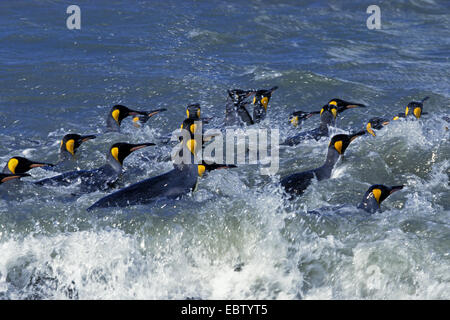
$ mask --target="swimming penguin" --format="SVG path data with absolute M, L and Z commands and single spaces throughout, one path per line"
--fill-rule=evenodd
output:
M 405 109 L 405 113 L 399 113 L 398 115 L 394 116 L 393 120 L 398 120 L 401 118 L 412 118 L 413 115 L 416 119 L 420 119 L 421 115 L 427 114 L 427 112 L 423 112 L 423 105 L 424 101 L 428 100 L 429 98 L 428 96 L 419 101 L 413 101 L 409 103 L 408 104 Z
M 400 113 L 394 116 L 392 120 L 397 120 L 407 118 L 411 118 L 412 114 L 418 120 L 423 114 L 427 114 L 426 112 L 422 112 L 423 106 L 423 102 L 430 98 L 428 96 L 418 102 L 413 101 L 409 103 L 406 108 L 404 113 Z M 391 122 L 387 118 L 375 117 L 370 119 L 366 125 L 366 129 L 371 135 L 376 136 L 376 135 L 373 129 L 379 130 Z
M 422 114 L 427 114 L 422 111 L 423 109 L 423 105 L 424 101 L 428 100 L 429 98 L 428 96 L 417 102 L 415 101 L 413 101 L 408 104 L 405 109 L 405 116 L 407 117 L 411 115 L 414 115 L 416 119 L 419 119 L 420 118 Z
M 380 206 L 382 201 L 383 201 L 389 196 L 393 193 L 397 191 L 402 190 L 404 186 L 402 185 L 389 187 L 381 184 L 377 184 L 371 186 L 364 195 L 362 202 L 358 206 L 359 209 L 362 209 L 369 213 L 374 213 L 381 210 Z
M 110 131 L 120 132 L 120 127 L 122 120 L 129 116 L 139 116 L 133 119 L 136 125 L 138 121 L 142 124 L 147 123 L 148 119 L 160 112 L 168 110 L 163 108 L 150 111 L 140 111 L 132 110 L 125 106 L 121 105 L 114 105 L 108 113 L 106 118 L 107 122 L 107 130 Z
M 82 136 L 78 134 L 66 134 L 61 141 L 60 148 L 59 156 L 61 161 L 69 159 L 71 159 L 74 157 L 77 150 L 81 145 L 82 143 L 92 139 L 95 139 L 97 137 L 94 135 L 86 135 Z
M 344 112 L 346 110 L 358 107 L 366 107 L 366 105 L 358 103 L 349 102 L 341 99 L 335 98 L 330 100 L 327 104 L 328 106 L 336 108 L 337 114 Z M 304 120 L 310 118 L 312 115 L 317 114 L 321 114 L 322 110 L 320 111 L 309 112 L 299 111 L 293 112 L 290 116 L 290 121 L 292 125 L 296 126 L 299 124 L 299 120 Z M 299 116 L 299 118 L 296 117 Z
M 17 174 L 24 173 L 28 172 L 30 169 L 38 167 L 53 167 L 54 165 L 53 164 L 33 161 L 23 157 L 17 157 L 17 156 L 9 159 L 3 170 L 3 173 L 13 174 Z
M 346 110 L 354 108 L 361 107 L 365 108 L 367 106 L 366 105 L 358 103 L 350 102 L 340 99 L 334 98 L 335 99 L 331 99 L 328 103 L 328 105 L 332 105 L 336 106 L 338 114 L 339 113 L 341 113 L 345 111 Z
M 281 180 L 281 185 L 289 194 L 302 195 L 313 179 L 315 178 L 319 181 L 330 178 L 333 169 L 340 156 L 342 156 L 349 145 L 356 138 L 365 134 L 365 131 L 361 131 L 350 135 L 339 134 L 332 137 L 328 147 L 328 151 L 325 163 L 321 167 L 314 169 L 289 175 Z
M 371 134 L 371 135 L 375 137 L 376 135 L 374 131 L 374 129 L 376 130 L 380 130 L 381 129 L 388 124 L 389 124 L 390 121 L 384 118 L 379 117 L 375 117 L 371 119 L 370 119 L 367 124 L 366 127 L 367 132 Z
M 226 91 L 228 94 L 226 106 L 225 125 L 228 126 L 241 126 L 243 122 L 243 124 L 250 125 L 254 124 L 253 120 L 245 106 L 249 104 L 249 102 L 244 100 L 256 92 L 253 90 L 247 90 L 235 89 Z
M 187 118 L 182 122 L 181 129 L 190 130 L 193 135 L 197 130 L 197 126 L 201 129 L 201 133 L 199 132 L 197 133 L 202 135 L 202 141 L 205 142 L 209 141 L 217 134 L 207 135 L 203 134 L 203 124 L 209 122 L 212 118 L 201 117 L 201 109 L 199 103 L 195 103 L 187 106 L 186 111 Z M 202 144 L 202 148 L 206 145 Z
M 204 123 L 207 123 L 213 119 L 211 118 L 201 117 L 201 110 L 200 105 L 199 103 L 195 103 L 193 104 L 189 104 L 186 108 L 186 110 L 187 118 L 196 120 L 200 120 Z
M 35 182 L 36 185 L 55 186 L 68 186 L 80 181 L 80 191 L 83 193 L 87 193 L 102 190 L 106 190 L 112 187 L 119 178 L 123 171 L 123 160 L 133 152 L 148 146 L 156 145 L 153 143 L 142 143 L 138 144 L 120 143 L 115 143 L 110 148 L 106 156 L 106 164 L 99 168 L 91 170 L 83 170 L 66 172 L 60 175 L 48 178 Z
M 144 204 L 148 204 L 162 198 L 169 199 L 176 199 L 195 190 L 197 186 L 199 175 L 198 164 L 195 163 L 194 155 L 199 151 L 195 139 L 190 139 L 183 143 L 183 148 L 181 151 L 188 149 L 190 160 L 186 161 L 183 159 L 178 163 L 174 163 L 174 169 L 163 174 L 140 181 L 102 198 L 89 207 L 87 210 L 90 211 L 96 208 L 113 207 L 124 207 L 132 205 Z
M 357 205 L 357 209 L 361 209 L 365 211 L 370 214 L 374 214 L 376 212 L 381 210 L 380 206 L 382 201 L 383 201 L 390 195 L 395 192 L 403 189 L 403 185 L 391 187 L 379 184 L 371 186 L 364 195 L 361 203 Z M 329 220 L 332 218 L 337 216 L 342 217 L 355 217 L 355 210 L 349 210 L 349 205 L 345 204 L 338 206 L 330 206 L 319 208 L 321 209 L 307 211 L 308 214 L 312 214 L 319 215 Z
M 187 106 L 186 111 L 187 118 L 184 120 L 181 126 L 181 129 L 185 128 L 183 129 L 189 130 L 192 125 L 197 125 L 194 123 L 201 121 L 203 124 L 203 118 L 201 118 L 201 110 L 199 102 L 194 104 L 191 104 Z M 194 129 L 190 130 L 192 134 L 197 130 L 193 128 Z
M 197 116 L 189 118 L 189 113 L 188 118 L 183 121 L 181 128 L 187 130 L 191 136 L 193 140 L 197 134 L 202 136 L 198 137 L 198 141 L 201 141 L 202 149 L 205 147 L 205 143 L 211 140 L 215 135 L 203 135 L 203 129 L 202 122 L 200 116 L 200 111 L 198 110 Z M 230 168 L 234 168 L 237 166 L 223 164 L 211 163 L 209 164 L 203 161 L 201 161 L 198 168 L 199 176 L 202 177 L 203 173 L 218 169 Z M 179 136 L 179 141 L 182 141 L 183 137 Z
M 185 119 L 181 125 L 181 129 L 189 130 L 191 135 L 198 134 L 204 135 L 203 134 L 203 120 L 201 117 L 201 111 L 200 104 L 196 103 L 197 104 L 191 104 L 187 106 L 186 111 L 187 118 Z M 182 138 L 180 135 L 180 140 L 181 142 Z M 200 127 L 202 131 L 200 133 Z
M 189 104 L 186 108 L 186 114 L 188 119 L 200 120 L 201 114 L 201 110 L 200 105 L 199 103 L 195 103 L 193 104 Z
M 333 105 L 324 105 L 320 112 L 320 124 L 318 128 L 304 132 L 302 132 L 294 136 L 287 138 L 281 145 L 293 146 L 298 144 L 305 140 L 314 139 L 318 141 L 323 137 L 328 137 L 329 133 L 329 126 L 334 126 L 337 113 L 337 108 Z
M 301 111 L 295 111 L 297 112 L 293 112 L 290 116 L 289 121 L 292 125 L 296 127 L 300 124 L 305 120 L 310 118 L 311 117 L 316 114 L 320 114 L 320 111 L 307 112 Z
M 254 106 L 253 113 L 253 123 L 258 123 L 266 118 L 268 103 L 269 103 L 272 93 L 279 87 L 275 86 L 267 90 L 264 89 L 256 91 L 253 101 Z
M 5 173 L 0 173 L 0 184 L 1 184 L 10 180 L 17 179 L 19 179 L 23 177 L 31 176 L 30 174 L 24 173 L 13 174 Z
M 164 108 L 162 108 L 160 109 L 154 110 L 149 112 L 149 114 L 136 116 L 133 117 L 133 125 L 138 128 L 142 127 L 149 119 L 158 113 L 164 111 L 168 110 Z

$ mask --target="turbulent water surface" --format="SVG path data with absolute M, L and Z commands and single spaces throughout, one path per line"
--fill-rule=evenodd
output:
M 110 145 L 115 142 L 154 142 L 159 145 L 140 150 L 126 159 L 123 186 L 171 170 L 170 147 L 161 142 L 184 121 L 186 104 L 199 102 L 205 117 L 214 117 L 209 128 L 223 123 L 227 88 L 267 88 L 278 86 L 270 102 L 267 119 L 257 127 L 280 129 L 280 139 L 317 126 L 318 117 L 310 118 L 300 129 L 289 126 L 288 115 L 295 110 L 316 111 L 332 97 L 367 104 L 367 108 L 353 109 L 341 114 L 334 132 L 347 133 L 362 129 L 371 116 L 392 116 L 403 111 L 407 103 L 428 96 L 421 121 L 398 121 L 372 135 L 355 139 L 337 165 L 330 180 L 313 182 L 302 197 L 288 202 L 279 186 L 280 177 L 324 163 L 328 138 L 280 149 L 280 170 L 273 176 L 260 175 L 259 165 L 240 165 L 236 169 L 214 171 L 200 180 L 196 193 L 169 204 L 87 212 L 87 208 L 108 192 L 96 192 L 74 198 L 73 187 L 54 188 L 33 186 L 30 182 L 56 173 L 39 167 L 30 171 L 32 177 L 0 184 L 0 299 L 450 299 L 450 249 L 449 124 L 441 118 L 449 114 L 450 38 L 450 9 L 447 1 L 429 0 L 378 1 L 381 11 L 381 30 L 368 30 L 366 9 L 373 2 L 337 1 L 76 1 L 81 9 L 81 30 L 67 30 L 67 1 L 41 1 L 0 1 L 0 158 L 2 167 L 11 156 L 24 156 L 38 161 L 57 162 L 60 139 L 65 133 L 98 134 L 104 132 L 106 112 L 116 103 L 142 109 L 168 108 L 139 130 L 127 118 L 120 134 L 103 135 L 80 146 L 76 166 L 81 169 L 99 168 Z M 382 212 L 367 217 L 355 208 L 370 185 L 375 183 L 406 186 L 382 203 Z M 321 212 L 319 216 L 305 213 L 310 210 Z

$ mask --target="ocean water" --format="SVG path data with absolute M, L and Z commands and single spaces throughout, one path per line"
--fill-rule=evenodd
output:
M 449 115 L 450 71 L 450 7 L 448 1 L 430 0 L 377 1 L 381 11 L 381 30 L 369 30 L 366 25 L 368 1 L 75 1 L 81 10 L 81 30 L 67 29 L 67 1 L 0 1 L 0 160 L 2 167 L 11 156 L 24 156 L 38 161 L 57 162 L 59 141 L 65 133 L 101 134 L 105 127 L 105 116 L 112 105 L 120 103 L 136 109 L 168 108 L 139 130 L 132 126 L 130 119 L 124 121 L 121 134 L 101 136 L 80 146 L 76 166 L 82 170 L 99 167 L 109 146 L 115 142 L 154 142 L 159 145 L 138 151 L 125 160 L 124 186 L 167 171 L 173 167 L 167 157 L 172 149 L 159 142 L 183 123 L 186 104 L 201 103 L 203 116 L 214 118 L 209 127 L 219 126 L 224 117 L 227 88 L 267 88 L 278 86 L 269 104 L 267 119 L 257 127 L 279 129 L 281 139 L 317 126 L 317 118 L 311 118 L 300 128 L 293 128 L 288 121 L 289 114 L 295 110 L 315 111 L 333 97 L 366 104 L 368 108 L 352 109 L 340 115 L 335 132 L 346 133 L 361 129 L 372 116 L 391 116 L 403 111 L 407 103 L 428 96 L 421 121 L 398 121 L 377 132 L 377 137 L 367 135 L 354 141 L 336 166 L 330 180 L 314 181 L 302 197 L 288 202 L 279 186 L 280 177 L 323 164 L 329 139 L 310 141 L 294 147 L 280 149 L 280 170 L 273 176 L 260 176 L 259 165 L 240 165 L 235 169 L 214 171 L 200 180 L 196 193 L 163 206 L 143 206 L 87 212 L 86 208 L 108 193 L 98 192 L 73 198 L 71 188 L 41 188 L 30 183 L 55 173 L 39 168 L 31 170 L 32 177 L 0 184 L 0 299 L 446 299 L 450 299 L 450 131 L 442 116 Z M 389 185 L 405 184 L 405 188 L 382 202 L 382 212 L 366 217 L 355 208 L 370 185 L 378 183 Z M 343 206 L 344 215 L 321 208 Z M 324 215 L 306 214 L 307 210 L 326 211 Z

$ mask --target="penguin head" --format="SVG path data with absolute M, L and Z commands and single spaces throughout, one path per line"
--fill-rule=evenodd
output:
M 128 114 L 130 115 L 134 115 L 133 119 L 132 120 L 135 127 L 139 128 L 149 120 L 150 118 L 159 113 L 168 110 L 165 108 L 160 108 L 162 109 L 158 109 L 150 111 L 143 112 L 139 111 L 130 111 L 132 112 Z
M 357 139 L 356 138 L 365 134 L 365 131 L 361 131 L 354 134 L 349 135 L 345 134 L 340 134 L 333 136 L 329 144 L 329 149 L 331 149 L 335 150 L 341 155 L 343 155 L 345 151 L 353 140 Z
M 337 116 L 337 108 L 336 106 L 327 104 L 323 106 L 320 112 L 320 119 L 322 123 L 325 123 L 330 125 L 334 123 Z
M 336 108 L 338 113 L 340 113 L 348 109 L 360 107 L 367 107 L 363 104 L 355 103 L 346 101 L 341 99 L 333 98 L 335 99 L 331 99 L 328 103 L 328 105 L 333 106 Z
M 153 146 L 156 144 L 152 143 L 131 144 L 127 143 L 116 143 L 111 146 L 111 147 L 108 154 L 108 159 L 114 163 L 118 163 L 123 166 L 123 162 L 127 156 L 128 156 L 133 152 L 148 146 Z
M 72 156 L 74 156 L 77 150 L 83 142 L 93 139 L 97 138 L 96 137 L 95 135 L 84 135 L 84 136 L 77 134 L 66 134 L 61 141 L 60 148 L 60 153 L 63 154 L 69 154 Z
M 237 89 L 227 90 L 229 96 L 231 99 L 235 104 L 239 104 L 243 102 L 245 99 L 255 93 L 255 91 L 253 90 L 245 90 Z
M 275 86 L 267 90 L 264 89 L 256 91 L 255 94 L 253 101 L 253 104 L 259 106 L 261 106 L 267 111 L 268 104 L 270 100 L 272 93 L 279 87 Z
M 418 119 L 420 118 L 423 113 L 422 111 L 423 109 L 423 102 L 430 98 L 429 97 L 425 97 L 425 98 L 418 102 L 415 101 L 411 102 L 406 106 L 405 111 L 405 117 L 408 117 L 409 115 L 413 115 Z
M 191 104 L 187 106 L 186 110 L 187 118 L 190 119 L 200 119 L 201 113 L 200 103 L 195 103 L 195 104 Z
M 371 213 L 378 211 L 382 202 L 389 196 L 393 193 L 397 191 L 402 190 L 404 186 L 402 185 L 389 187 L 381 184 L 377 184 L 371 186 L 366 192 L 363 197 L 363 199 L 361 203 L 358 207 L 363 209 Z
M 122 120 L 130 115 L 133 115 L 134 111 L 125 106 L 121 105 L 115 105 L 111 108 L 110 113 L 110 117 L 111 117 L 115 120 L 118 125 L 120 125 Z
M 157 112 L 151 115 L 149 114 L 153 112 L 146 112 L 133 110 L 128 108 L 128 107 L 121 105 L 114 105 L 111 109 L 109 115 L 110 118 L 114 119 L 115 122 L 120 126 L 122 120 L 129 116 L 140 115 L 149 117 L 144 120 L 148 120 L 148 118 L 161 111 L 165 111 L 167 109 L 159 109 L 154 111 Z
M 317 114 L 321 113 L 317 111 L 312 112 L 296 111 L 291 114 L 289 119 L 290 123 L 296 127 L 300 123 L 305 120 L 311 117 L 316 114 Z
M 6 165 L 3 170 L 3 173 L 16 174 L 26 173 L 28 171 L 33 168 L 40 167 L 48 166 L 53 167 L 54 165 L 49 163 L 35 162 L 23 157 L 14 157 L 9 159 Z
M 30 174 L 24 173 L 12 174 L 4 173 L 0 173 L 0 184 L 1 184 L 10 180 L 16 179 L 20 179 L 22 177 L 30 176 Z
M 367 132 L 374 136 L 375 137 L 376 135 L 373 129 L 379 130 L 389 123 L 389 121 L 383 118 L 376 117 L 371 119 L 370 119 L 367 124 L 366 127 Z
M 405 111 L 405 116 L 413 115 L 418 119 L 421 117 L 422 113 L 423 104 L 416 102 L 411 102 L 406 106 Z

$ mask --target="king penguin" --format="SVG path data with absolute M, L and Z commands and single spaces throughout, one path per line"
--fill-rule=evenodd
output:
M 116 105 L 111 108 L 112 109 L 108 112 L 106 120 L 107 126 L 107 131 L 120 132 L 120 127 L 122 120 L 129 116 L 139 116 L 133 119 L 135 123 L 139 122 L 142 124 L 146 123 L 150 118 L 159 113 L 168 109 L 163 108 L 150 111 L 140 111 L 129 109 L 128 107 L 121 105 Z
M 89 140 L 94 139 L 97 137 L 94 135 L 84 135 L 84 136 L 77 134 L 66 134 L 61 141 L 60 145 L 59 156 L 60 161 L 64 161 L 70 159 L 74 157 L 77 150 L 81 145 L 83 143 Z
M 408 104 L 405 109 L 405 116 L 407 117 L 411 115 L 412 116 L 413 115 L 416 119 L 420 119 L 420 118 L 422 114 L 426 114 L 427 113 L 423 112 L 423 103 L 430 98 L 427 96 L 420 101 L 413 101 Z
M 409 103 L 408 104 L 405 108 L 405 112 L 404 113 L 400 113 L 396 116 L 394 116 L 393 120 L 399 120 L 400 118 L 417 119 L 421 119 L 419 118 L 423 115 L 428 113 L 427 112 L 423 112 L 423 103 L 430 98 L 427 95 L 426 97 L 419 101 L 413 101 Z
M 423 105 L 424 101 L 428 100 L 430 98 L 428 96 L 420 101 L 413 101 L 408 104 L 405 109 L 405 113 L 400 113 L 394 116 L 392 120 L 398 120 L 403 118 L 410 119 L 419 119 L 423 115 L 428 113 L 423 111 Z M 376 136 L 376 135 L 373 129 L 379 130 L 390 123 L 388 119 L 381 117 L 375 117 L 370 119 L 366 125 L 366 129 L 371 135 Z
M 365 211 L 365 213 L 372 214 L 377 212 L 381 212 L 381 203 L 389 196 L 393 193 L 403 189 L 404 185 L 394 186 L 387 186 L 379 184 L 375 184 L 370 187 L 366 192 L 363 197 L 362 201 L 356 206 L 357 209 L 361 209 Z M 315 210 L 307 211 L 308 214 L 313 214 L 322 216 L 328 220 L 336 216 L 341 217 L 357 217 L 354 210 L 349 210 L 350 206 L 348 204 L 344 204 L 339 206 L 329 206 L 320 208 Z M 366 219 L 368 215 L 364 215 L 363 218 Z M 354 208 L 354 206 L 350 207 Z
M 174 169 L 163 174 L 140 181 L 113 193 L 100 199 L 86 210 L 90 211 L 97 208 L 114 207 L 124 207 L 134 205 L 148 204 L 160 199 L 176 199 L 195 190 L 197 186 L 199 174 L 198 164 L 195 160 L 196 155 L 199 150 L 196 140 L 191 137 L 188 141 L 183 141 L 181 150 L 178 150 L 181 161 L 174 161 Z M 187 155 L 185 158 L 183 154 Z
M 306 119 L 308 119 L 314 115 L 319 114 L 320 114 L 320 111 L 306 112 L 300 110 L 300 111 L 293 112 L 290 116 L 289 121 L 294 127 L 296 127 L 303 123 Z
M 366 107 L 366 105 L 359 103 L 350 102 L 336 98 L 332 98 L 327 104 L 331 108 L 335 108 L 338 115 L 346 110 L 359 107 Z M 292 125 L 296 127 L 298 126 L 300 120 L 303 121 L 309 118 L 313 115 L 317 114 L 321 114 L 322 110 L 320 111 L 306 112 L 299 110 L 301 111 L 296 111 L 291 114 L 289 119 Z
M 375 137 L 376 135 L 374 131 L 374 129 L 376 130 L 380 130 L 390 122 L 389 120 L 381 117 L 375 117 L 371 119 L 370 119 L 366 125 L 366 129 L 368 133 Z
M 293 195 L 302 195 L 306 189 L 311 183 L 314 178 L 315 178 L 319 181 L 330 178 L 334 167 L 340 156 L 342 156 L 350 143 L 358 137 L 364 135 L 366 131 L 361 131 L 351 135 L 339 134 L 332 137 L 328 147 L 327 157 L 325 162 L 321 167 L 314 169 L 293 174 L 281 179 L 281 184 L 285 191 Z
M 380 206 L 382 201 L 383 201 L 389 196 L 393 193 L 403 189 L 403 185 L 389 187 L 381 184 L 377 184 L 371 186 L 366 192 L 363 197 L 362 202 L 358 206 L 359 209 L 362 209 L 369 213 L 373 214 L 374 213 L 381 210 Z
M 268 105 L 272 95 L 273 91 L 274 91 L 279 88 L 275 86 L 267 90 L 264 89 L 256 91 L 253 101 L 254 108 L 253 109 L 253 123 L 258 123 L 265 119 L 267 112 Z
M 9 159 L 3 170 L 3 173 L 14 174 L 16 174 L 25 173 L 34 168 L 39 167 L 51 167 L 55 166 L 53 164 L 33 161 L 23 157 L 16 156 Z
M 99 168 L 91 170 L 82 170 L 66 172 L 60 175 L 48 178 L 35 182 L 36 185 L 53 186 L 69 186 L 79 181 L 80 183 L 79 189 L 81 193 L 88 193 L 101 190 L 106 190 L 112 187 L 121 176 L 123 169 L 123 162 L 127 156 L 133 152 L 148 146 L 156 145 L 153 143 L 129 144 L 130 143 L 114 143 L 108 151 L 106 158 L 106 164 Z

